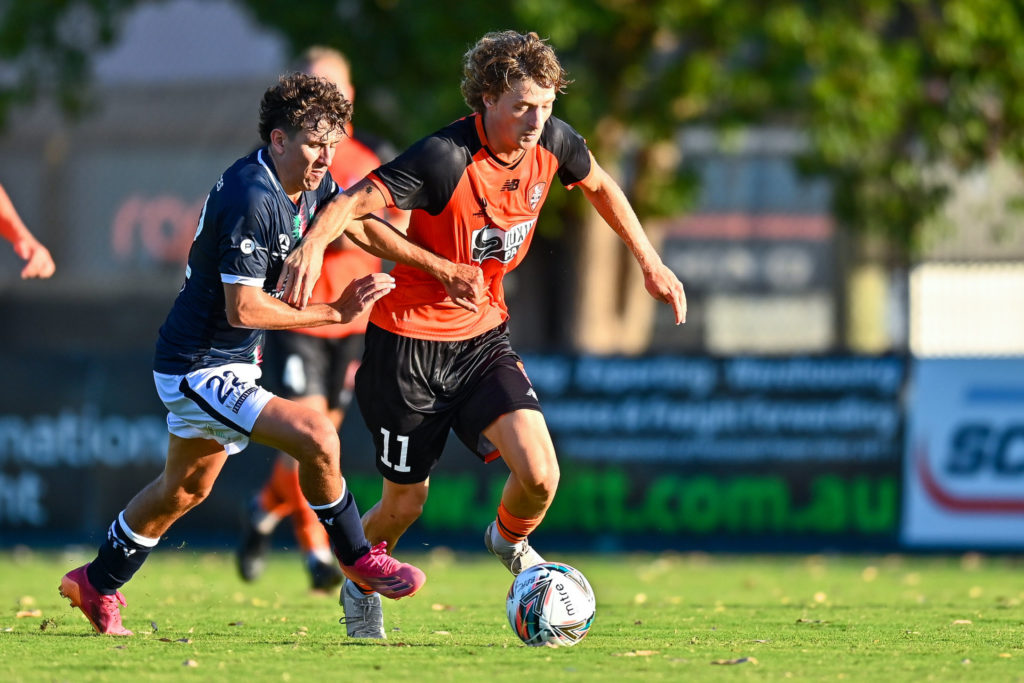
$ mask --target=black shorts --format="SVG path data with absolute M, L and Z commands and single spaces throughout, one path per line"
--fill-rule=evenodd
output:
M 456 342 L 423 340 L 396 335 L 371 324 L 367 330 L 364 357 L 356 376 L 355 388 L 361 412 L 375 442 L 378 469 L 387 480 L 401 484 L 417 483 L 426 479 L 441 456 L 449 431 L 453 430 L 466 446 L 486 462 L 499 456 L 496 449 L 482 433 L 502 415 L 521 409 L 541 410 L 537 396 L 525 372 L 521 359 L 510 347 L 506 323 L 475 338 Z
M 352 398 L 352 386 L 346 384 L 350 364 L 358 362 L 363 348 L 363 335 L 355 334 L 340 338 L 323 338 L 282 330 L 267 333 L 266 386 L 283 398 L 290 399 L 312 396 L 323 396 L 327 398 L 329 408 L 346 409 Z

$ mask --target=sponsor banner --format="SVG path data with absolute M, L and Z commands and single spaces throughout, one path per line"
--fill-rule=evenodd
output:
M 559 491 L 537 538 L 548 547 L 749 550 L 894 549 L 899 525 L 899 473 L 903 434 L 900 398 L 905 378 L 902 359 L 843 357 L 812 358 L 602 357 L 544 354 L 525 357 L 525 366 L 538 392 L 562 464 Z M 8 370 L 8 380 L 20 390 L 0 398 L 0 545 L 52 541 L 96 542 L 132 495 L 161 472 L 166 446 L 165 414 L 152 385 L 148 352 L 63 357 L 43 352 L 23 354 Z M 431 478 L 431 494 L 421 519 L 410 529 L 408 542 L 478 548 L 483 529 L 493 517 L 508 471 L 501 461 L 484 466 L 455 438 L 449 438 L 442 460 Z M 168 544 L 232 544 L 237 541 L 239 513 L 269 473 L 273 450 L 255 445 L 229 459 L 209 499 L 178 522 L 167 536 Z M 354 405 L 342 429 L 342 461 L 346 478 L 362 510 L 379 499 L 381 479 L 375 468 L 372 442 Z M 291 546 L 290 524 L 281 524 L 278 540 Z
M 911 388 L 904 471 L 904 511 L 902 539 L 906 545 L 952 548 L 1024 548 L 1024 431 L 1024 358 L 986 359 L 923 359 L 915 361 Z
M 725 358 L 670 356 L 622 357 L 526 355 L 524 364 L 539 396 L 562 466 L 562 484 L 544 527 L 549 531 L 563 523 L 568 531 L 613 534 L 662 533 L 681 546 L 749 547 L 752 540 L 760 547 L 858 547 L 895 548 L 898 529 L 899 476 L 903 436 L 902 394 L 906 377 L 906 361 L 897 357 L 747 357 Z M 586 526 L 590 508 L 598 521 Z

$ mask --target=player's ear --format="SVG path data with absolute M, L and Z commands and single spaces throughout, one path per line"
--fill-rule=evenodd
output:
M 270 144 L 276 153 L 282 153 L 288 137 L 287 133 L 283 129 L 275 128 L 270 131 Z

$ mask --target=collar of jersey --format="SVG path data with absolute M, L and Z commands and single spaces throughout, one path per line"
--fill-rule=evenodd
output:
M 475 123 L 476 129 L 483 146 L 487 153 L 490 160 L 503 169 L 508 170 L 514 169 L 526 158 L 526 150 L 524 150 L 520 157 L 513 162 L 508 164 L 500 160 L 489 146 L 489 141 L 486 135 L 484 124 L 484 118 L 483 114 L 475 113 L 476 120 Z
M 264 168 L 270 178 L 279 191 L 287 198 L 291 201 L 283 189 L 276 175 L 276 171 L 268 161 L 264 159 L 263 152 L 267 148 L 261 148 L 258 152 L 258 161 Z

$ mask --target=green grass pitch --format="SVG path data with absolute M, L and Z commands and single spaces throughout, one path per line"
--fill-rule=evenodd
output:
M 482 554 L 401 554 L 426 570 L 429 582 L 417 596 L 385 605 L 387 641 L 357 641 L 346 638 L 336 597 L 311 594 L 297 554 L 277 553 L 261 581 L 247 585 L 236 577 L 231 552 L 195 551 L 186 547 L 159 549 L 125 591 L 124 623 L 137 634 L 130 638 L 101 637 L 56 593 L 61 574 L 92 557 L 84 552 L 0 551 L 0 681 L 463 681 L 852 680 L 871 681 L 1024 680 L 1024 568 L 1017 558 L 967 555 L 962 557 L 760 556 L 679 554 L 575 555 L 554 558 L 575 565 L 589 577 L 599 600 L 596 621 L 587 639 L 572 649 L 522 647 L 505 620 L 504 599 L 512 578 L 494 559 Z

